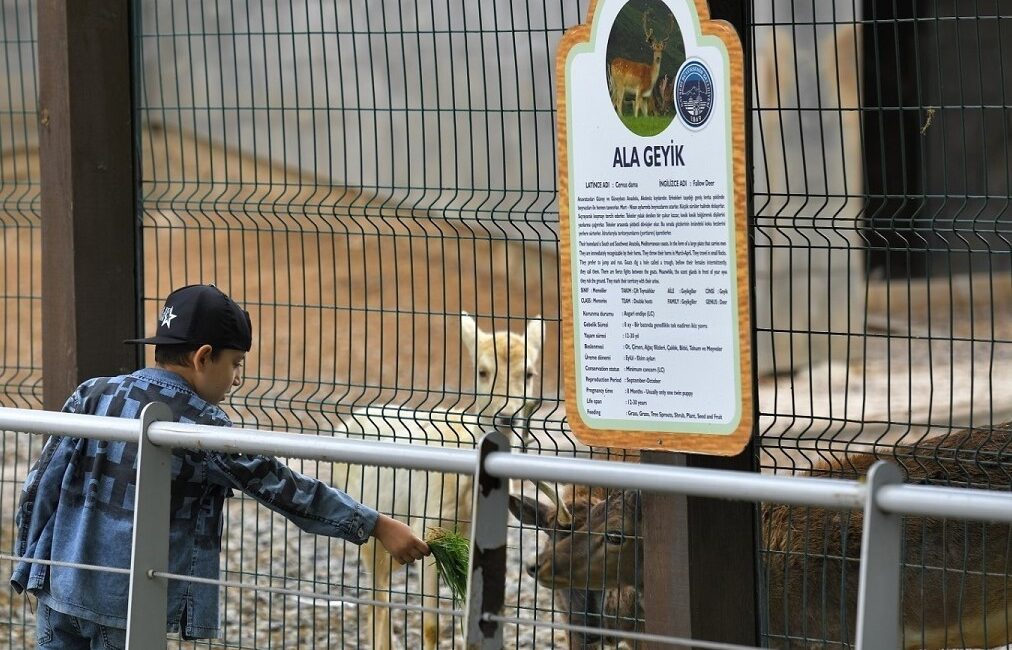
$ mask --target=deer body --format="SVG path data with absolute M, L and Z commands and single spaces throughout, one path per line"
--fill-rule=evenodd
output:
M 364 439 L 454 447 L 473 448 L 483 432 L 497 426 L 512 426 L 515 417 L 524 411 L 525 403 L 535 397 L 538 362 L 542 345 L 542 325 L 540 320 L 530 320 L 524 335 L 505 332 L 485 333 L 468 314 L 462 314 L 462 343 L 475 362 L 475 398 L 467 409 L 444 409 L 422 412 L 390 406 L 372 407 L 357 410 L 343 422 L 336 435 Z M 335 465 L 331 482 L 367 505 L 406 521 L 421 537 L 429 527 L 458 527 L 464 534 L 471 514 L 473 480 L 470 476 L 355 465 Z M 371 572 L 374 598 L 381 601 L 390 601 L 391 557 L 371 539 L 360 547 L 361 564 Z M 372 637 L 372 649 L 385 649 L 391 646 L 390 610 L 384 607 L 372 608 L 367 635 Z M 437 607 L 438 586 L 435 566 L 422 568 L 423 605 Z M 437 616 L 426 613 L 423 617 L 423 638 L 426 649 L 436 648 L 439 633 Z
M 638 116 L 642 110 L 644 116 L 648 113 L 654 86 L 658 76 L 665 46 L 673 31 L 673 16 L 671 16 L 672 27 L 663 39 L 656 39 L 653 34 L 653 29 L 647 26 L 649 11 L 643 17 L 643 26 L 646 43 L 652 49 L 652 60 L 650 64 L 618 57 L 612 60 L 608 67 L 612 99 L 616 112 L 620 115 L 624 114 L 623 105 L 627 95 L 633 95 L 633 116 Z
M 1007 644 L 1012 636 L 1012 601 L 1009 597 L 1012 532 L 1007 524 L 950 521 L 908 516 L 904 521 L 904 558 L 901 611 L 905 648 L 990 647 Z M 833 648 L 854 640 L 863 513 L 776 504 L 762 507 L 763 534 L 767 551 L 764 578 L 768 586 L 769 628 L 772 644 L 805 638 L 821 648 L 825 638 Z M 639 499 L 634 491 L 619 491 L 592 505 L 584 522 L 573 534 L 542 547 L 535 573 L 540 584 L 557 589 L 643 588 L 643 563 Z M 965 484 L 1009 487 L 1009 473 L 1000 464 L 1012 432 L 1012 425 L 1003 425 L 993 430 L 968 430 L 901 447 L 882 457 L 902 466 L 909 482 L 921 484 Z M 857 454 L 816 465 L 812 474 L 851 478 L 865 475 L 878 456 Z
M 903 639 L 906 648 L 989 648 L 1012 641 L 1012 603 L 1009 599 L 1011 538 L 1009 525 L 980 522 L 945 521 L 930 517 L 905 517 L 904 522 L 904 566 L 901 574 Z M 828 639 L 853 642 L 859 574 L 860 549 L 863 514 L 777 504 L 762 509 L 763 533 L 767 548 L 766 577 L 769 590 L 770 634 L 795 638 Z M 913 446 L 902 446 L 882 458 L 900 465 L 910 483 L 933 485 L 957 484 L 1009 488 L 1008 472 L 1000 466 L 1012 429 L 1006 424 L 991 430 L 968 430 L 927 440 Z M 862 454 L 815 466 L 812 473 L 852 478 L 866 475 L 877 456 Z M 825 607 L 811 607 L 826 594 Z
M 653 64 L 648 64 L 617 58 L 612 61 L 610 66 L 614 87 L 613 102 L 618 113 L 624 114 L 623 104 L 627 95 L 633 95 L 633 113 L 634 117 L 639 115 L 642 107 L 643 113 L 647 114 L 647 105 L 645 101 L 651 97 L 653 88 L 659 73 L 660 62 L 663 54 L 662 50 L 654 50 Z

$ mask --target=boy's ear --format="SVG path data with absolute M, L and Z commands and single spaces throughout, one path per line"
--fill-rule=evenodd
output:
M 190 358 L 191 359 L 190 363 L 194 369 L 202 369 L 210 361 L 213 350 L 212 346 L 208 344 L 204 344 L 197 349 Z

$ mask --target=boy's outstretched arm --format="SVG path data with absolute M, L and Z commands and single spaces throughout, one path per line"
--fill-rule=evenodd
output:
M 386 515 L 380 514 L 374 527 L 373 535 L 399 564 L 407 564 L 430 554 L 429 546 L 421 539 L 415 536 L 413 530 L 407 525 Z

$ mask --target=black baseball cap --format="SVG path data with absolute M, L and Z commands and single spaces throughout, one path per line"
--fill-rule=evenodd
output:
M 123 342 L 154 345 L 168 345 L 191 344 L 197 346 L 208 344 L 217 349 L 223 348 L 248 351 L 252 348 L 252 326 L 249 314 L 228 296 L 212 284 L 204 285 L 190 285 L 175 290 L 168 297 L 158 317 L 157 333 L 152 337 L 128 340 Z

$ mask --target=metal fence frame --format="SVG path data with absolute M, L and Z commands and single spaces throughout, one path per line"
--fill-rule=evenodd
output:
M 258 453 L 321 461 L 342 462 L 475 475 L 472 563 L 468 598 L 463 612 L 444 612 L 464 616 L 467 648 L 502 649 L 502 624 L 533 625 L 536 621 L 501 616 L 505 591 L 507 498 L 510 478 L 588 483 L 608 487 L 756 502 L 762 501 L 864 511 L 856 639 L 858 650 L 897 648 L 900 642 L 901 515 L 927 515 L 955 519 L 1012 522 L 1012 495 L 975 489 L 904 485 L 899 468 L 882 460 L 875 464 L 866 478 L 858 481 L 762 475 L 744 472 L 678 467 L 644 467 L 601 461 L 512 454 L 504 434 L 494 431 L 485 435 L 476 450 L 320 438 L 293 433 L 172 423 L 166 406 L 156 403 L 146 406 L 139 420 L 0 407 L 0 430 L 139 443 L 128 622 L 128 648 L 167 648 L 165 629 L 150 625 L 167 606 L 167 579 L 193 579 L 167 573 L 170 463 L 174 447 L 233 453 Z M 635 633 L 607 633 L 615 637 L 683 644 L 690 640 Z M 295 592 L 312 599 L 353 600 L 312 592 Z M 693 647 L 742 647 L 693 641 Z M 17 560 L 14 556 L 0 555 L 0 559 Z M 253 585 L 231 585 L 262 590 Z

